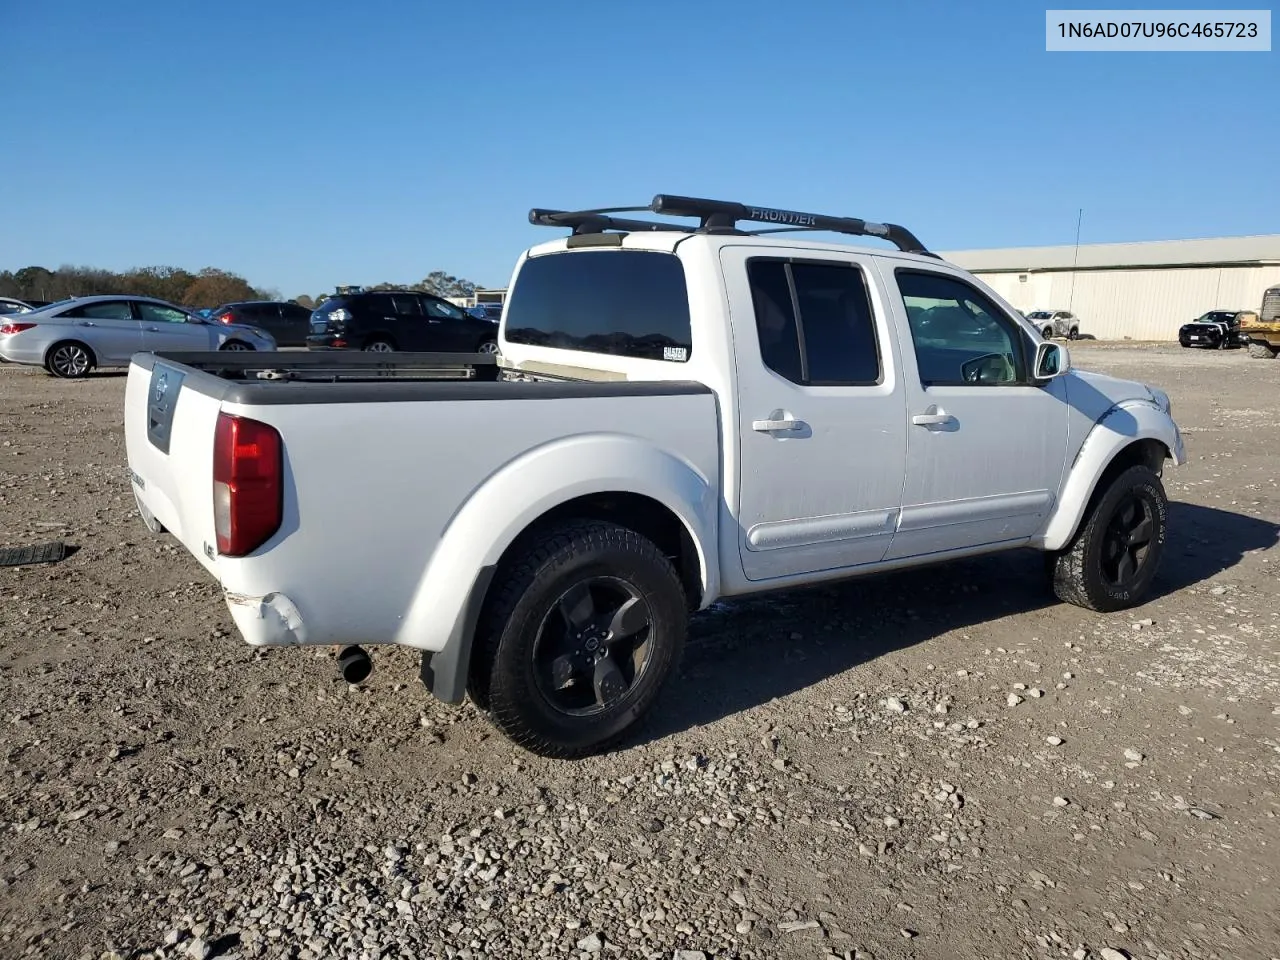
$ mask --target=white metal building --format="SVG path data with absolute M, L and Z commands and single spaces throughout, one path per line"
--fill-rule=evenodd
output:
M 1180 325 L 1212 309 L 1260 310 L 1265 289 L 1280 285 L 1280 234 L 1239 237 L 1143 242 L 957 251 L 939 254 L 945 259 L 975 274 L 1020 310 L 1071 310 L 1080 320 L 1081 334 L 1102 339 L 1173 340 Z

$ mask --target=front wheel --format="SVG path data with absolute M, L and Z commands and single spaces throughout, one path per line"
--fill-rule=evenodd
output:
M 232 340 L 225 343 L 220 347 L 220 350 L 227 351 L 249 351 L 255 349 L 250 345 L 241 341 Z
M 571 521 L 532 537 L 505 568 L 481 619 L 468 685 L 473 700 L 488 710 L 493 723 L 513 742 L 539 755 L 562 759 L 601 751 L 625 735 L 651 708 L 682 654 L 687 628 L 686 596 L 674 566 L 652 542 L 627 528 L 598 521 Z
M 1136 606 L 1144 601 L 1157 570 L 1163 551 L 1167 532 L 1168 501 L 1160 479 L 1149 467 L 1139 465 L 1128 468 L 1118 475 L 1092 506 L 1070 544 L 1052 560 L 1053 590 L 1060 600 L 1099 612 L 1111 612 Z
M 477 349 L 477 353 L 488 355 L 496 355 L 499 351 L 498 343 L 494 340 L 486 340 L 481 342 Z
M 1047 327 L 1042 330 L 1042 335 L 1043 339 L 1047 340 L 1051 340 L 1053 336 L 1053 327 Z

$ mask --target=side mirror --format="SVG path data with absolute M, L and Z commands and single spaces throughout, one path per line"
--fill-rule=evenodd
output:
M 1038 344 L 1035 359 L 1035 378 L 1042 381 L 1049 380 L 1064 374 L 1070 369 L 1070 360 L 1067 348 L 1057 343 L 1045 341 Z

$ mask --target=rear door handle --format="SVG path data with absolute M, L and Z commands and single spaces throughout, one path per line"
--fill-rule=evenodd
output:
M 912 423 L 916 425 L 928 426 L 933 425 L 948 425 L 956 422 L 954 416 L 948 414 L 938 413 L 932 414 L 917 414 L 912 417 Z
M 794 419 L 781 419 L 777 420 L 756 420 L 752 422 L 752 429 L 761 432 L 791 431 L 798 428 L 801 422 Z
M 96 326 L 96 324 L 90 321 L 82 320 L 77 322 L 77 326 L 92 327 Z

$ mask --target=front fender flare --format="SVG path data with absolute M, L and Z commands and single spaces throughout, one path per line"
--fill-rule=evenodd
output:
M 564 502 L 593 494 L 628 493 L 646 496 L 666 506 L 684 524 L 698 556 L 704 605 L 719 593 L 719 571 L 715 556 L 718 485 L 686 460 L 639 437 L 616 434 L 582 434 L 549 442 L 510 460 L 481 483 L 448 522 L 416 588 L 395 642 L 426 651 L 440 651 L 465 639 L 468 604 L 482 571 L 496 567 L 509 545 L 537 519 Z
M 1186 464 L 1184 443 L 1177 425 L 1167 413 L 1153 403 L 1145 401 L 1126 401 L 1114 406 L 1103 415 L 1088 434 L 1071 466 L 1061 494 L 1042 535 L 1033 545 L 1052 551 L 1063 549 L 1068 544 L 1078 528 L 1099 480 L 1118 455 L 1133 443 L 1144 440 L 1156 440 L 1164 446 L 1176 466 Z

